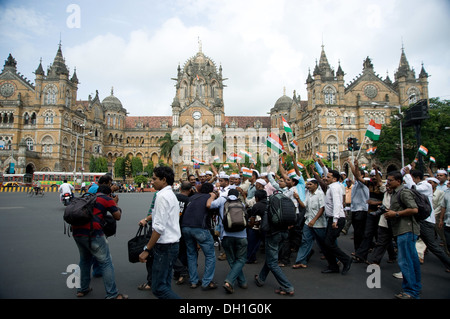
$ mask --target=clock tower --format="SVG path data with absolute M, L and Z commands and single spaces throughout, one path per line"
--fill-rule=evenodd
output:
M 181 128 L 187 126 L 192 128 L 197 124 L 202 126 L 206 125 L 212 128 L 217 127 L 221 127 L 224 121 L 223 84 L 222 71 L 222 67 L 217 68 L 215 63 L 202 52 L 201 42 L 199 40 L 199 50 L 196 55 L 187 60 L 183 67 L 178 66 L 177 78 L 173 78 L 176 82 L 176 93 L 172 105 L 173 127 L 177 127 Z

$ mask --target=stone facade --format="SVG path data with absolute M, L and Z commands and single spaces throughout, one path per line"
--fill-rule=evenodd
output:
M 126 110 L 111 88 L 110 95 L 101 100 L 98 93 L 87 100 L 77 100 L 78 79 L 75 71 L 70 76 L 60 45 L 53 62 L 45 73 L 41 62 L 35 72 L 35 84 L 31 83 L 17 71 L 17 62 L 10 54 L 0 75 L 0 139 L 0 169 L 5 173 L 11 162 L 15 164 L 16 173 L 31 173 L 35 171 L 70 171 L 84 167 L 87 172 L 90 155 L 107 157 L 111 172 L 118 157 L 132 156 L 141 157 L 144 166 L 151 160 L 155 165 L 160 160 L 168 161 L 176 170 L 178 176 L 182 175 L 182 166 L 190 163 L 193 157 L 209 162 L 212 156 L 220 156 L 220 162 L 225 162 L 230 153 L 257 145 L 262 146 L 256 150 L 258 156 L 269 156 L 264 148 L 267 132 L 277 127 L 283 133 L 282 116 L 289 122 L 297 142 L 299 158 L 312 158 L 316 152 L 327 153 L 339 150 L 340 158 L 336 166 L 341 168 L 348 154 L 346 143 L 348 137 L 357 137 L 361 143 L 370 119 L 383 124 L 389 121 L 391 109 L 384 106 L 407 105 L 415 100 L 428 98 L 428 76 L 423 67 L 418 78 L 410 67 L 403 49 L 394 82 L 387 77 L 383 79 L 375 73 L 370 57 L 364 60 L 362 73 L 346 86 L 344 82 L 345 74 L 339 64 L 336 74 L 329 64 L 323 46 L 319 62 L 306 80 L 308 99 L 302 101 L 295 91 L 291 99 L 284 93 L 276 102 L 270 112 L 270 116 L 225 116 L 223 69 L 203 53 L 200 45 L 198 53 L 187 60 L 183 67 L 178 66 L 177 71 L 175 96 L 172 103 L 172 116 L 128 116 Z M 184 137 L 175 152 L 176 158 L 163 158 L 158 140 L 167 133 L 171 134 L 172 138 Z M 217 147 L 212 151 L 213 140 L 224 137 L 228 148 Z M 282 140 L 293 139 L 282 133 Z M 229 134 L 238 130 L 246 134 Z M 363 156 L 362 161 L 369 161 Z

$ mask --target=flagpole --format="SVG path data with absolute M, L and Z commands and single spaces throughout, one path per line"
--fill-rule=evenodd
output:
M 366 142 L 367 137 L 365 135 L 364 138 L 363 143 L 362 143 L 360 148 L 357 154 L 356 159 L 358 160 L 360 154 L 363 144 L 367 143 Z

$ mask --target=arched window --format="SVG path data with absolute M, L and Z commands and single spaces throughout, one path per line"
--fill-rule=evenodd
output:
M 336 104 L 336 100 L 335 96 L 336 94 L 336 90 L 331 86 L 326 86 L 323 91 L 324 97 L 324 103 L 328 105 L 335 104 Z
M 52 153 L 53 149 L 53 141 L 52 137 L 48 136 L 45 136 L 42 140 L 42 152 L 45 153 Z
M 25 140 L 27 146 L 27 150 L 32 151 L 34 151 L 34 144 L 33 140 L 29 137 Z
M 56 86 L 52 85 L 48 85 L 45 89 L 45 104 L 52 105 L 56 104 L 57 90 Z

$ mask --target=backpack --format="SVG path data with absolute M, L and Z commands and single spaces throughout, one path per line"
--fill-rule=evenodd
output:
M 244 230 L 247 226 L 246 211 L 244 206 L 240 200 L 226 200 L 228 201 L 224 204 L 223 217 L 222 221 L 225 231 L 230 232 L 236 232 Z
M 295 224 L 297 219 L 296 208 L 292 200 L 282 193 L 280 192 L 274 192 L 269 198 L 267 209 L 268 219 L 269 224 L 276 230 L 283 230 Z
M 74 197 L 68 206 L 65 208 L 63 217 L 64 221 L 71 225 L 78 226 L 84 225 L 92 221 L 93 217 L 93 211 L 96 201 L 98 195 L 90 193 L 86 193 L 79 197 Z
M 428 197 L 416 190 L 416 188 L 414 184 L 411 189 L 409 189 L 413 194 L 416 204 L 418 207 L 418 213 L 413 215 L 415 216 L 416 221 L 419 221 L 427 219 L 430 215 L 432 211 L 432 208 L 429 200 Z M 401 200 L 400 193 L 400 191 L 398 197 L 398 201 L 402 207 L 403 206 L 404 206 Z

